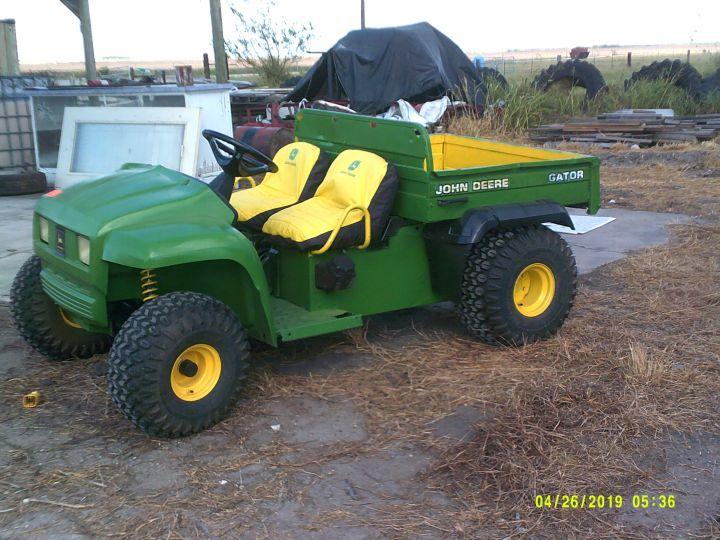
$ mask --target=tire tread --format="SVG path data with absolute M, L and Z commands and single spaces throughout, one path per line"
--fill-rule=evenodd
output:
M 108 387 L 113 401 L 123 415 L 142 431 L 152 435 L 171 437 L 180 437 L 206 429 L 221 420 L 238 400 L 242 389 L 241 381 L 245 378 L 248 367 L 249 347 L 246 334 L 233 312 L 223 302 L 202 294 L 189 292 L 174 292 L 159 297 L 141 306 L 124 324 L 117 335 L 108 360 Z M 168 354 L 173 343 L 161 330 L 172 325 L 179 325 L 184 333 L 188 333 L 199 318 L 206 324 L 223 331 L 237 346 L 238 355 L 236 362 L 238 377 L 231 394 L 222 405 L 208 415 L 194 419 L 181 418 L 170 415 L 162 404 L 157 379 L 158 366 Z
M 496 230 L 488 233 L 479 244 L 474 245 L 468 256 L 461 286 L 461 298 L 457 308 L 461 322 L 472 335 L 482 341 L 493 345 L 506 344 L 519 345 L 529 341 L 550 337 L 565 321 L 574 302 L 577 284 L 577 271 L 572 253 L 566 242 L 557 234 L 542 226 L 529 226 L 507 230 Z M 498 277 L 512 268 L 512 262 L 522 255 L 522 250 L 544 244 L 571 262 L 572 283 L 566 284 L 571 288 L 569 305 L 560 318 L 538 335 L 528 336 L 512 328 L 508 321 L 502 298 L 506 291 L 498 282 Z
M 42 266 L 41 259 L 36 255 L 32 255 L 22 266 L 14 278 L 10 293 L 10 312 L 15 328 L 31 347 L 51 360 L 60 361 L 75 358 L 84 359 L 99 354 L 105 354 L 109 349 L 113 339 L 108 335 L 85 332 L 88 339 L 69 339 L 54 332 L 47 320 L 47 312 L 49 300 L 42 289 L 40 274 Z

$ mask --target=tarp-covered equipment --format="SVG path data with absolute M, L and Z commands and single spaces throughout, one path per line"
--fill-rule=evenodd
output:
M 437 99 L 452 92 L 454 98 L 481 105 L 484 101 L 484 87 L 471 61 L 455 43 L 428 23 L 418 23 L 412 25 L 388 28 L 356 30 L 349 33 L 339 41 L 314 64 L 289 95 L 287 99 L 294 102 L 304 99 L 349 100 L 351 109 L 364 114 L 375 114 L 385 111 L 393 102 L 402 99 L 412 102 L 424 102 Z

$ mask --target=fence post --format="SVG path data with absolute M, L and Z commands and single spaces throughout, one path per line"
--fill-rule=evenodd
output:
M 630 67 L 632 66 L 632 52 L 629 51 L 627 54 L 627 66 Z
M 690 56 L 691 52 L 689 48 L 687 51 L 687 63 L 690 63 Z
M 221 4 L 220 0 L 210 0 L 210 9 L 213 43 L 215 62 L 215 75 L 217 83 L 227 83 L 229 79 L 226 57 L 225 44 L 223 32 L 221 9 Z
M 209 57 L 208 53 L 203 53 L 203 74 L 205 79 L 210 80 L 211 76 L 210 65 Z

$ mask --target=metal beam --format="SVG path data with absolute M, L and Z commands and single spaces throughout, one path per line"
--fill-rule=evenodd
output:
M 80 25 L 83 38 L 86 74 L 87 81 L 97 79 L 97 73 L 94 54 L 94 49 L 89 8 L 89 0 L 60 0 L 60 2 L 68 8 L 80 21 Z
M 13 19 L 0 20 L 0 75 L 6 75 L 15 76 L 20 75 L 20 71 L 17 48 L 15 20 Z
M 365 29 L 365 0 L 361 0 L 361 29 Z
M 94 49 L 89 8 L 89 0 L 78 0 L 80 11 L 80 17 L 81 30 L 83 37 L 84 52 L 85 56 L 86 78 L 89 80 L 93 80 L 97 79 L 97 73 L 94 54 Z
M 80 18 L 80 12 L 78 4 L 78 0 L 61 0 L 59 1 L 72 12 L 76 17 Z
M 229 79 L 228 74 L 227 58 L 225 48 L 225 44 L 223 32 L 221 8 L 221 4 L 220 0 L 210 0 L 210 9 L 212 30 L 213 46 L 215 59 L 216 83 L 227 83 Z

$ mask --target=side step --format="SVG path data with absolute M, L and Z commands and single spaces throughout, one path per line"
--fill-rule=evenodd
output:
M 271 306 L 277 334 L 281 341 L 286 342 L 345 330 L 362 326 L 362 315 L 352 314 L 344 310 L 328 309 L 313 311 L 308 311 L 290 302 L 277 298 L 271 298 Z

